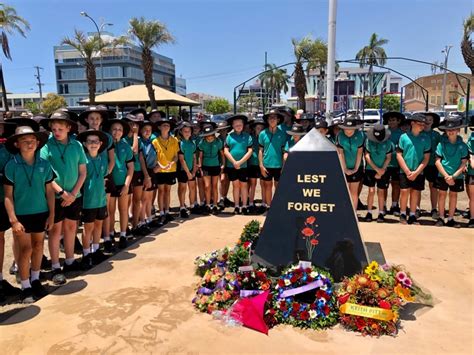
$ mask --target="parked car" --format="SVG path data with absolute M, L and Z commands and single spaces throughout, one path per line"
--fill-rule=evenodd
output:
M 370 125 L 378 123 L 382 120 L 381 119 L 380 111 L 376 109 L 364 109 L 363 114 L 363 116 L 361 113 L 361 116 L 364 122 L 364 125 Z

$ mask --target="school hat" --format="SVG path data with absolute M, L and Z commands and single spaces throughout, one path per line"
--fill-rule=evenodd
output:
M 181 121 L 178 126 L 177 129 L 180 130 L 183 128 L 187 127 L 192 128 L 194 125 L 191 123 L 187 121 Z
M 391 131 L 382 124 L 376 124 L 368 130 L 367 135 L 368 140 L 373 141 L 371 142 L 381 143 L 386 141 L 390 138 L 391 134 Z
M 208 126 L 204 128 L 200 135 L 200 137 L 204 137 L 214 135 L 217 133 L 217 128 Z
M 156 127 L 155 123 L 152 122 L 146 119 L 142 121 L 140 121 L 138 122 L 140 129 L 147 125 L 151 126 L 153 130 L 154 129 L 156 128 Z
M 300 118 L 295 121 L 307 121 L 314 122 L 315 120 L 315 115 L 312 113 L 305 113 L 301 114 Z
M 6 121 L 3 116 L 1 117 L 0 118 L 0 126 L 1 124 L 4 128 L 4 131 L 0 139 L 2 140 L 2 144 L 3 142 L 4 144 L 5 138 L 10 136 L 14 133 L 14 129 L 16 126 L 16 124 L 15 123 Z
M 446 130 L 462 128 L 469 126 L 462 121 L 464 121 L 462 117 L 447 117 L 443 122 L 438 128 L 443 131 Z
M 127 122 L 133 122 L 138 124 L 144 120 L 139 119 L 136 115 L 129 113 L 121 120 L 123 120 Z
M 108 118 L 109 120 L 109 113 L 107 109 L 104 105 L 99 105 L 95 106 L 90 106 L 84 111 L 79 114 L 78 119 L 81 124 L 86 127 L 88 127 L 89 126 L 86 120 L 89 114 L 95 112 L 100 114 L 102 118 L 103 124 Z
M 359 117 L 358 115 L 350 115 L 346 116 L 341 124 L 339 124 L 339 127 L 342 129 L 358 129 L 362 127 L 363 126 L 363 122 Z
M 32 127 L 28 126 L 17 126 L 14 134 L 8 138 L 5 144 L 6 149 L 12 154 L 16 154 L 19 153 L 19 149 L 15 147 L 15 143 L 19 137 L 27 135 L 34 135 L 39 142 L 37 149 L 38 150 L 45 145 L 50 135 L 46 132 L 41 132 L 35 131 Z
M 154 109 L 150 111 L 146 116 L 146 118 L 150 119 L 151 116 L 155 113 L 159 113 L 160 115 L 160 117 L 166 117 L 166 113 L 164 111 L 156 109 Z
M 89 129 L 83 132 L 82 132 L 77 135 L 76 140 L 77 140 L 84 144 L 86 141 L 88 136 L 93 135 L 98 136 L 100 141 L 102 142 L 102 144 L 98 151 L 98 153 L 100 153 L 104 151 L 107 147 L 109 142 L 108 137 L 103 131 L 97 130 Z
M 295 115 L 295 111 L 291 108 L 287 106 L 275 106 L 270 109 L 275 109 L 279 111 L 283 116 L 290 117 L 293 123 L 296 118 Z
M 344 121 L 344 117 L 342 116 L 338 116 L 336 117 L 331 117 L 329 120 L 328 124 L 328 128 L 341 125 Z
M 232 127 L 233 121 L 237 120 L 239 119 L 243 121 L 244 125 L 247 124 L 248 120 L 248 118 L 246 115 L 240 114 L 234 114 L 236 115 L 232 115 L 226 119 L 228 126 Z
M 31 127 L 34 131 L 39 131 L 40 127 L 39 123 L 35 120 L 31 118 L 19 117 L 13 117 L 15 118 L 6 119 L 5 122 L 14 124 L 17 126 L 27 126 Z
M 144 118 L 147 117 L 147 113 L 145 109 L 141 108 L 136 108 L 138 109 L 131 110 L 129 113 L 129 114 L 134 115 L 136 115 L 140 113 L 144 115 Z
M 440 123 L 441 120 L 439 115 L 433 112 L 425 112 L 424 115 L 427 116 L 431 116 L 433 119 L 433 123 L 431 127 L 434 128 L 435 128 L 439 127 Z
M 256 118 L 250 121 L 250 125 L 251 127 L 255 127 L 255 126 L 260 124 L 261 125 L 265 126 L 267 125 L 265 121 L 264 121 L 262 117 L 256 117 Z
M 164 117 L 162 117 L 154 123 L 158 127 L 160 127 L 162 124 L 167 123 L 170 125 L 170 129 L 173 130 L 176 125 L 176 123 L 172 120 L 168 118 Z
M 55 121 L 57 122 L 61 122 L 68 123 L 71 127 L 71 129 L 69 133 L 76 133 L 78 130 L 78 124 L 70 118 L 70 116 L 68 112 L 61 110 L 57 110 L 50 115 L 49 118 L 43 119 L 40 121 L 40 125 L 44 128 L 49 131 L 51 131 L 50 124 L 50 123 Z
M 412 122 L 419 122 L 426 123 L 426 117 L 424 113 L 415 113 L 408 119 L 405 121 Z
M 383 124 L 388 124 L 388 120 L 390 117 L 394 117 L 398 119 L 401 122 L 405 120 L 406 119 L 405 115 L 400 112 L 396 111 L 388 111 L 390 112 L 385 112 L 382 117 L 383 117 Z
M 69 110 L 69 108 L 65 107 L 61 108 L 60 108 L 56 111 L 61 111 L 67 113 L 69 115 L 70 119 L 74 121 L 74 122 L 78 122 L 79 116 L 76 112 Z
M 198 120 L 200 127 L 201 125 L 201 129 L 205 124 L 209 124 L 214 127 L 212 128 L 217 128 L 217 123 L 213 121 L 212 121 L 208 118 L 204 118 L 206 119 L 203 119 L 199 121 Z
M 263 115 L 263 121 L 264 119 L 265 123 L 268 123 L 268 119 L 270 115 L 276 115 L 278 118 L 278 124 L 282 123 L 284 119 L 284 115 L 282 114 L 280 110 L 276 109 L 272 109 L 267 112 L 267 113 Z
M 323 118 L 324 119 L 320 119 L 316 120 L 314 126 L 316 129 L 321 128 L 329 128 L 328 122 Z
M 301 124 L 295 123 L 292 126 L 292 128 L 286 132 L 288 135 L 295 136 L 303 136 L 307 133 L 303 126 Z
M 120 119 L 110 119 L 106 121 L 103 126 L 104 131 L 110 131 L 111 126 L 116 123 L 122 125 L 123 131 L 123 135 L 122 137 L 124 138 L 129 135 L 128 134 L 130 131 L 130 127 L 128 123 L 124 120 Z

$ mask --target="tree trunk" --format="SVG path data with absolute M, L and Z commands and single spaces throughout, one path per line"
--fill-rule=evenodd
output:
M 95 66 L 92 60 L 93 59 L 86 59 L 86 76 L 88 84 L 89 94 L 89 102 L 90 106 L 95 104 L 96 90 L 96 75 Z
M 4 79 L 3 73 L 3 69 L 1 63 L 0 64 L 0 82 L 2 93 L 3 104 L 5 113 L 9 110 L 8 103 L 7 94 Z
M 369 67 L 369 96 L 372 96 L 373 94 L 373 67 L 371 64 Z
M 155 98 L 153 86 L 153 70 L 154 60 L 150 49 L 145 48 L 142 53 L 142 66 L 144 74 L 144 82 L 147 89 L 148 95 L 149 96 L 151 109 L 157 109 L 157 104 Z
M 298 62 L 295 66 L 295 87 L 298 99 L 298 103 L 297 105 L 299 109 L 301 109 L 305 110 L 305 104 L 306 84 L 306 80 L 303 68 L 302 63 Z

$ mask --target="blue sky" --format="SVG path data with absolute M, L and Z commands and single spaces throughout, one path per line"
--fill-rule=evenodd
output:
M 327 39 L 328 0 L 127 0 L 21 0 L 5 2 L 17 9 L 18 14 L 30 22 L 31 30 L 25 39 L 18 35 L 10 36 L 12 63 L 2 56 L 7 91 L 16 93 L 37 92 L 34 65 L 43 66 L 42 77 L 45 84 L 44 91 L 56 91 L 53 52 L 53 46 L 58 45 L 62 38 L 72 34 L 75 28 L 90 32 L 94 30 L 92 22 L 79 14 L 84 11 L 97 20 L 102 19 L 115 25 L 108 30 L 118 35 L 127 32 L 129 18 L 136 16 L 142 16 L 164 22 L 177 39 L 177 44 L 160 47 L 159 52 L 172 58 L 176 65 L 176 75 L 187 79 L 188 92 L 203 92 L 231 99 L 234 86 L 256 74 L 263 68 L 265 51 L 268 51 L 268 62 L 279 65 L 293 61 L 291 38 L 301 38 L 307 34 Z M 453 45 L 449 58 L 448 69 L 460 72 L 468 72 L 460 51 L 459 45 L 462 34 L 462 21 L 474 8 L 471 0 L 338 0 L 336 59 L 353 59 L 357 51 L 366 44 L 373 32 L 389 40 L 386 50 L 388 56 L 405 56 L 428 61 L 443 60 L 442 48 L 446 45 Z M 415 77 L 431 73 L 429 66 L 390 60 L 387 65 L 410 76 Z

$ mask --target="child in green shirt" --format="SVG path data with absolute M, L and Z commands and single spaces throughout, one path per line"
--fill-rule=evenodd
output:
M 189 213 L 186 207 L 185 199 L 186 191 L 189 187 L 189 201 L 192 213 L 197 213 L 198 211 L 196 204 L 196 173 L 197 169 L 196 156 L 196 152 L 197 148 L 194 142 L 191 138 L 192 132 L 192 125 L 187 122 L 183 122 L 179 129 L 179 136 L 180 136 L 178 156 L 179 160 L 177 176 L 178 184 L 178 195 L 180 203 L 180 215 L 183 219 L 189 217 Z
M 262 212 L 263 206 L 255 206 L 255 200 L 257 181 L 261 176 L 261 171 L 260 173 L 258 154 L 259 156 L 259 147 L 258 138 L 260 133 L 266 126 L 265 122 L 262 118 L 258 117 L 250 123 L 250 127 L 252 140 L 252 154 L 248 162 L 249 190 L 249 213 L 252 214 Z M 263 194 L 263 182 L 264 181 L 260 180 L 261 190 L 262 196 Z M 261 200 L 263 201 L 263 195 Z
M 283 161 L 286 161 L 291 148 L 304 136 L 307 132 L 303 125 L 296 123 L 294 124 L 293 124 L 292 128 L 286 132 L 290 137 L 290 138 L 286 143 L 284 150 Z

